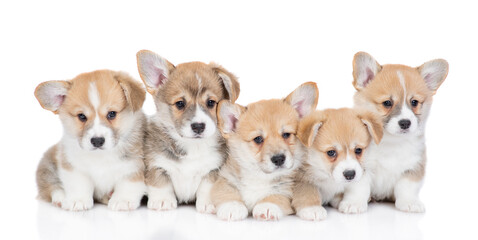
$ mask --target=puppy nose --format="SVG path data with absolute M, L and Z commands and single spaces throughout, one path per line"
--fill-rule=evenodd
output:
M 203 132 L 204 132 L 205 128 L 205 123 L 192 123 L 191 126 L 192 130 L 197 134 L 199 134 Z
M 354 179 L 356 173 L 355 170 L 347 170 L 343 172 L 344 177 L 348 180 L 350 180 Z
M 91 143 L 94 147 L 98 148 L 102 146 L 103 146 L 103 145 L 105 142 L 105 138 L 103 137 L 94 137 L 92 138 L 91 139 Z
M 272 162 L 277 166 L 282 166 L 284 163 L 286 158 L 284 154 L 277 154 L 279 155 L 274 155 L 271 159 Z
M 405 129 L 404 130 L 409 128 L 411 124 L 411 121 L 407 119 L 403 119 L 398 122 L 398 123 L 401 129 Z

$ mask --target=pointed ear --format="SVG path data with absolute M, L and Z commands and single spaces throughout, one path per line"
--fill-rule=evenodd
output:
M 222 82 L 225 92 L 226 99 L 230 100 L 233 104 L 236 101 L 239 96 L 240 90 L 240 85 L 237 79 L 237 77 L 219 65 L 214 63 L 210 63 L 209 65 L 210 65 L 219 78 L 219 81 Z
M 439 87 L 444 81 L 447 76 L 448 72 L 449 66 L 447 61 L 442 59 L 436 59 L 427 62 L 417 68 L 422 77 L 425 81 L 426 84 L 429 89 L 435 92 L 436 92 Z
M 42 83 L 37 86 L 34 93 L 41 106 L 45 109 L 51 111 L 56 114 L 58 113 L 58 110 L 63 103 L 66 97 L 67 93 L 71 86 L 71 83 L 67 81 L 48 81 Z
M 373 79 L 376 75 L 383 68 L 378 63 L 372 56 L 367 53 L 363 52 L 359 52 L 355 54 L 353 61 L 353 74 L 354 80 L 353 84 L 356 89 L 360 90 L 366 87 Z
M 317 106 L 319 93 L 316 83 L 312 82 L 308 82 L 301 85 L 291 93 L 285 98 L 285 102 L 286 102 L 293 106 L 299 114 L 299 118 L 302 118 L 306 116 L 316 109 Z
M 218 123 L 218 127 L 221 131 L 222 135 L 226 138 L 230 138 L 229 137 L 231 133 L 236 131 L 238 121 L 242 113 L 245 112 L 245 108 L 237 104 L 232 103 L 228 100 L 221 100 L 218 105 L 217 112 Z
M 127 101 L 133 112 L 135 112 L 141 109 L 143 105 L 145 98 L 145 91 L 142 86 L 140 82 L 136 81 L 127 74 L 122 72 L 117 72 L 114 74 L 114 78 L 118 81 L 124 92 Z
M 137 62 L 139 74 L 145 85 L 147 90 L 150 94 L 154 95 L 161 86 L 167 81 L 171 71 L 175 69 L 174 65 L 165 59 L 153 52 L 148 50 L 142 50 L 137 53 Z
M 383 136 L 383 125 L 381 120 L 379 116 L 374 114 L 370 112 L 363 112 L 359 114 L 359 119 L 363 122 L 372 138 L 376 144 L 379 144 Z
M 323 124 L 325 120 L 326 119 L 320 118 L 318 118 L 316 114 L 313 114 L 308 116 L 300 121 L 298 129 L 297 136 L 302 143 L 306 146 L 308 147 L 312 146 L 313 143 L 317 135 L 318 131 Z

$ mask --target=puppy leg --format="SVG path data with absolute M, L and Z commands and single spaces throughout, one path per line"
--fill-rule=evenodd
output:
M 421 188 L 423 181 L 417 179 L 413 179 L 407 176 L 405 176 L 400 179 L 395 186 L 394 192 L 395 198 L 395 204 L 396 208 L 402 211 L 420 213 L 425 212 L 425 207 L 423 203 L 419 199 L 419 192 Z
M 218 217 L 223 220 L 232 221 L 241 220 L 245 219 L 248 215 L 248 210 L 243 201 L 238 190 L 233 186 L 229 184 L 227 180 L 221 177 L 220 176 L 216 182 L 213 185 L 211 189 L 211 199 L 213 204 L 217 209 L 216 213 Z
M 297 215 L 301 218 L 305 220 L 317 221 L 325 219 L 327 215 L 326 209 L 322 206 L 321 201 L 320 195 L 317 189 L 317 187 L 312 184 L 304 182 L 298 182 L 295 186 L 293 191 L 292 202 L 292 206 L 295 210 Z
M 149 209 L 158 210 L 169 210 L 177 208 L 177 200 L 174 191 L 173 185 L 169 177 L 164 169 L 155 168 L 153 169 L 148 169 L 146 172 L 146 177 L 145 181 L 147 186 L 148 201 L 147 206 Z
M 291 205 L 291 201 L 289 197 L 281 195 L 275 194 L 276 195 L 271 195 L 263 199 L 257 203 L 254 207 L 252 212 L 255 219 L 260 220 L 267 220 L 265 221 L 274 220 L 278 220 L 284 216 L 284 215 L 288 215 L 293 213 Z
M 215 207 L 211 200 L 211 190 L 214 183 L 217 179 L 217 171 L 213 171 L 203 178 L 198 188 L 196 195 L 196 208 L 198 212 L 203 213 L 214 213 L 215 209 Z
M 55 145 L 46 152 L 43 157 L 38 166 L 36 173 L 36 180 L 38 188 L 38 198 L 45 201 L 52 202 L 55 206 L 61 207 L 61 203 L 64 199 L 65 195 L 62 184 L 59 178 L 58 174 L 57 159 L 56 155 L 57 151 L 57 146 Z
M 354 214 L 352 213 L 361 213 L 367 211 L 368 205 L 368 201 L 370 197 L 370 181 L 368 176 L 364 175 L 360 181 L 350 184 L 346 187 L 344 193 L 343 198 L 338 207 L 339 212 Z
M 68 169 L 59 168 L 59 176 L 63 184 L 65 193 L 65 197 L 61 203 L 61 208 L 72 211 L 81 211 L 91 209 L 93 206 L 93 201 L 94 185 L 90 178 L 82 173 L 72 169 Z
M 146 191 L 146 187 L 144 183 L 144 176 L 143 171 L 138 171 L 138 172 L 124 179 L 119 181 L 115 186 L 113 194 L 111 198 L 108 203 L 108 208 L 112 210 L 119 211 L 125 211 L 137 209 L 140 205 L 141 200 Z

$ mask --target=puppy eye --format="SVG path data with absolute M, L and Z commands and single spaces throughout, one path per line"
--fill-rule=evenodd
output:
M 390 100 L 387 100 L 383 102 L 382 105 L 387 108 L 391 108 L 393 104 L 394 103 Z
M 327 155 L 330 157 L 336 157 L 337 155 L 336 151 L 334 150 L 329 150 L 328 152 L 327 150 Z
M 413 107 L 417 107 L 419 103 L 419 101 L 417 100 L 411 100 L 411 106 Z
M 207 103 L 207 107 L 211 109 L 216 105 L 216 101 L 212 100 L 208 100 Z
M 252 140 L 257 144 L 259 144 L 263 143 L 264 140 L 262 136 L 257 136 L 257 137 Z
M 175 107 L 176 106 L 178 110 L 180 110 L 184 109 L 185 105 L 185 102 L 183 101 L 179 101 L 175 103 Z
M 288 139 L 289 138 L 291 134 L 289 133 L 283 133 L 282 136 L 284 139 Z
M 360 148 L 356 148 L 355 150 L 355 154 L 360 155 L 362 153 L 362 149 Z
M 118 113 L 114 111 L 110 111 L 109 113 L 108 111 L 107 118 L 108 120 L 112 120 L 115 119 L 115 118 L 117 114 Z
M 82 122 L 86 122 L 87 121 L 87 117 L 82 113 L 81 113 L 77 115 L 78 119 Z

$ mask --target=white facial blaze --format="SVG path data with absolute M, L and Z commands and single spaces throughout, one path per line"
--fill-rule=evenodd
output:
M 401 85 L 403 89 L 403 100 L 401 108 L 400 114 L 392 117 L 386 125 L 385 128 L 389 133 L 396 134 L 400 134 L 413 133 L 417 130 L 418 126 L 418 120 L 408 104 L 409 99 L 407 96 L 406 86 L 405 83 L 405 79 L 403 75 L 400 71 L 396 71 L 399 78 Z M 409 128 L 404 130 L 400 126 L 398 122 L 402 120 L 409 120 L 410 124 Z
M 333 176 L 336 182 L 340 183 L 344 183 L 349 181 L 344 177 L 344 172 L 347 171 L 351 171 L 351 170 L 355 171 L 355 177 L 349 182 L 354 182 L 360 180 L 363 174 L 363 170 L 358 161 L 347 154 L 347 155 L 346 159 L 337 164 L 332 173 Z
M 212 136 L 216 131 L 216 125 L 209 115 L 207 115 L 204 111 L 200 106 L 201 105 L 196 105 L 196 111 L 193 117 L 190 121 L 187 121 L 184 125 L 181 130 L 182 134 L 184 137 L 195 138 L 206 138 Z M 203 132 L 199 134 L 194 132 L 191 125 L 194 123 L 201 123 L 205 124 L 205 128 Z
M 94 117 L 93 124 L 85 133 L 82 138 L 81 143 L 82 148 L 90 150 L 94 150 L 96 148 L 92 145 L 91 140 L 93 138 L 104 138 L 105 140 L 104 144 L 100 149 L 108 149 L 112 148 L 116 144 L 114 138 L 112 129 L 106 126 L 101 123 L 101 119 L 99 111 L 100 99 L 98 90 L 95 83 L 91 83 L 88 92 L 88 97 L 91 104 L 94 108 L 95 113 Z

